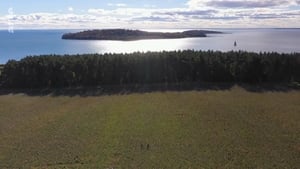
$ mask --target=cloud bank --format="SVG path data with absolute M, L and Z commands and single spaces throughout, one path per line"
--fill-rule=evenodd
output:
M 163 9 L 143 7 L 139 8 L 131 8 L 126 4 L 107 4 L 116 8 L 112 9 L 91 8 L 83 12 L 78 13 L 71 7 L 67 8 L 66 11 L 58 13 L 34 13 L 19 15 L 19 14 L 0 16 L 0 24 L 1 28 L 9 22 L 14 24 L 14 27 L 22 29 L 31 28 L 78 28 L 82 29 L 97 28 L 188 28 L 219 27 L 223 28 L 230 27 L 300 27 L 300 0 L 235 0 L 190 0 L 186 2 L 186 6 L 181 8 L 165 8 Z

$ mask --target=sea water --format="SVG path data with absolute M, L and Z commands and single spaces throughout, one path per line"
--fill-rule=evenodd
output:
M 155 40 L 122 41 L 94 40 L 62 40 L 61 36 L 65 33 L 81 31 L 82 30 L 15 30 L 14 33 L 10 33 L 6 30 L 0 30 L 0 64 L 6 63 L 8 60 L 13 59 L 18 60 L 24 57 L 31 55 L 56 54 L 73 54 L 96 53 L 124 53 L 154 51 L 165 51 L 190 49 L 199 50 L 215 50 L 222 51 L 241 50 L 255 52 L 268 52 L 291 53 L 295 52 L 300 53 L 300 29 L 204 29 L 209 30 L 222 31 L 224 34 L 209 34 L 208 37 L 202 38 L 169 39 Z M 146 31 L 174 32 L 183 30 L 171 29 L 167 30 L 159 29 Z M 235 41 L 238 46 L 233 46 Z

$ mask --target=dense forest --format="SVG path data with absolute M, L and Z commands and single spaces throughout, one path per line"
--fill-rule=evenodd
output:
M 300 54 L 254 53 L 240 51 L 222 52 L 185 50 L 185 51 L 134 53 L 130 54 L 100 54 L 66 55 L 62 56 L 56 55 L 29 56 L 19 61 L 13 60 L 8 61 L 4 66 L 0 79 L 1 88 L 48 88 L 93 86 L 110 85 L 141 84 L 149 84 L 158 83 L 165 84 L 187 82 L 230 82 L 257 83 L 300 82 Z
M 0 78 L 1 76 L 1 72 L 3 71 L 4 65 L 0 64 Z
M 214 34 L 221 33 L 221 32 L 202 30 L 192 30 L 181 32 L 150 32 L 138 30 L 116 29 L 103 29 L 101 30 L 90 30 L 74 33 L 68 33 L 63 35 L 61 39 L 66 39 L 87 40 L 125 40 L 123 41 L 131 40 L 152 39 L 172 39 L 179 38 L 198 37 L 204 37 L 208 36 L 205 34 Z

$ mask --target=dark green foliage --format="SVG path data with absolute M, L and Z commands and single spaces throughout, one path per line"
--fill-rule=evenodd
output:
M 4 65 L 0 64 L 0 75 L 4 67 Z
M 273 82 L 300 82 L 300 54 L 295 54 L 262 53 L 236 52 L 227 52 L 197 51 L 188 50 L 184 51 L 135 53 L 129 54 L 106 54 L 102 55 L 98 54 L 72 55 L 59 56 L 57 55 L 31 56 L 25 58 L 19 61 L 11 60 L 6 63 L 1 74 L 1 81 L 2 87 L 15 88 L 34 88 L 57 87 L 97 86 L 106 85 L 145 84 L 161 83 L 161 84 L 185 82 L 239 82 L 250 83 Z
M 1 84 L 1 76 L 4 66 L 5 65 L 0 64 L 0 86 Z

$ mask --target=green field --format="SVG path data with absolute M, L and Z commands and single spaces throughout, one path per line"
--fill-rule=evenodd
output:
M 250 92 L 236 86 L 229 90 L 213 90 L 174 92 L 164 92 L 140 93 L 124 95 L 81 96 L 30 96 L 22 94 L 6 94 L 0 96 L 0 168 L 115 168 L 151 169 L 184 168 L 211 169 L 300 169 L 300 91 L 276 92 Z

